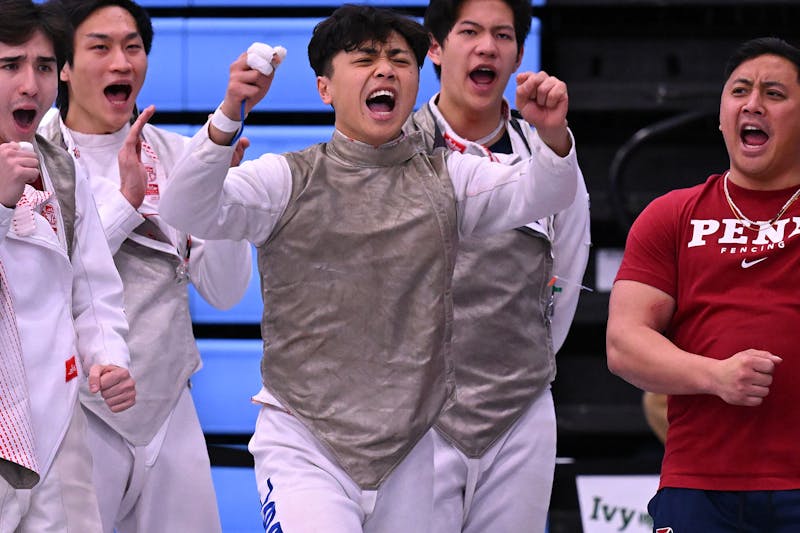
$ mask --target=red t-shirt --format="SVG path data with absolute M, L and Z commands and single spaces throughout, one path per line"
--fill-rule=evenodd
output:
M 763 349 L 784 358 L 777 367 L 769 394 L 758 407 L 733 406 L 712 395 L 670 395 L 668 409 L 669 429 L 661 475 L 661 486 L 719 490 L 777 490 L 800 489 L 800 292 L 800 200 L 791 205 L 781 219 L 765 230 L 751 231 L 736 219 L 724 196 L 722 175 L 712 175 L 704 184 L 671 192 L 653 201 L 636 220 L 628 236 L 624 257 L 617 278 L 642 282 L 670 294 L 676 300 L 676 310 L 665 334 L 681 349 L 721 360 L 747 348 Z M 742 189 L 729 182 L 728 189 L 736 205 L 752 221 L 772 219 L 796 190 L 756 191 Z

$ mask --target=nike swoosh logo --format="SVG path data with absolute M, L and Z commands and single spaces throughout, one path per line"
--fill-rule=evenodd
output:
M 742 268 L 745 269 L 749 268 L 767 259 L 767 257 L 763 257 L 749 262 L 745 259 L 742 260 L 741 265 Z

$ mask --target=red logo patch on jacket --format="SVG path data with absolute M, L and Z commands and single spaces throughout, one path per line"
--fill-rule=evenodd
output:
M 78 372 L 77 367 L 75 356 L 74 355 L 65 361 L 65 382 L 68 382 L 78 376 Z
M 147 176 L 146 195 L 158 197 L 159 195 L 159 187 L 157 181 L 156 172 L 154 167 L 150 165 L 145 165 L 145 168 Z

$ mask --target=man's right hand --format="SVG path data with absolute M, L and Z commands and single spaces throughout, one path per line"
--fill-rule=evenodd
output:
M 120 412 L 129 408 L 135 404 L 136 393 L 135 382 L 131 376 L 128 369 L 113 365 L 105 365 L 95 364 L 90 367 L 88 378 L 89 393 L 95 394 L 100 393 L 106 404 L 112 412 Z
M 151 105 L 144 109 L 133 124 L 118 154 L 118 160 L 120 180 L 120 192 L 136 210 L 140 207 L 144 200 L 147 184 L 147 174 L 141 159 L 141 134 L 144 126 L 155 113 L 155 107 Z
M 22 149 L 17 141 L 0 144 L 0 166 L 3 170 L 0 174 L 0 203 L 9 208 L 14 208 L 22 195 L 26 184 L 32 184 L 38 179 L 40 174 L 38 157 L 33 151 Z
M 243 121 L 255 105 L 263 99 L 270 87 L 275 74 L 275 70 L 268 76 L 249 66 L 247 61 L 248 55 L 246 51 L 238 57 L 230 66 L 229 80 L 224 99 L 217 112 L 222 112 L 230 121 Z M 217 128 L 212 121 L 209 125 L 209 137 L 216 144 L 225 146 L 230 144 L 235 135 L 235 131 L 224 131 Z M 244 102 L 244 116 L 242 116 L 242 102 Z
M 232 120 L 243 120 L 256 104 L 262 100 L 267 93 L 275 76 L 275 69 L 269 77 L 250 67 L 247 62 L 247 52 L 240 55 L 230 66 L 229 81 L 221 108 L 225 115 Z M 245 103 L 245 117 L 241 117 L 241 106 L 243 99 Z
M 747 349 L 719 362 L 717 367 L 715 393 L 726 402 L 733 405 L 750 406 L 760 405 L 768 394 L 773 378 L 773 374 L 777 366 L 783 360 L 779 357 L 764 350 Z

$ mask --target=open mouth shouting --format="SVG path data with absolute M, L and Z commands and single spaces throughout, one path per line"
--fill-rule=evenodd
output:
M 769 139 L 769 134 L 755 125 L 745 124 L 740 128 L 740 137 L 744 146 L 750 148 L 756 148 L 765 145 Z
M 27 136 L 26 134 L 33 133 L 38 125 L 36 120 L 37 114 L 37 109 L 34 107 L 22 107 L 13 110 L 12 114 L 15 125 L 18 130 Z
M 17 109 L 13 111 L 14 121 L 20 129 L 29 129 L 33 125 L 36 114 L 36 109 Z
M 393 91 L 386 89 L 380 89 L 370 93 L 366 101 L 366 104 L 371 113 L 380 118 L 387 118 L 391 114 L 395 107 L 396 96 Z
M 492 84 L 497 77 L 496 71 L 489 67 L 482 66 L 473 70 L 469 73 L 469 77 L 475 85 L 484 86 L 488 86 Z
M 118 106 L 125 105 L 128 101 L 132 92 L 132 85 L 123 83 L 121 84 L 111 84 L 104 89 L 104 93 L 108 101 L 113 105 Z

